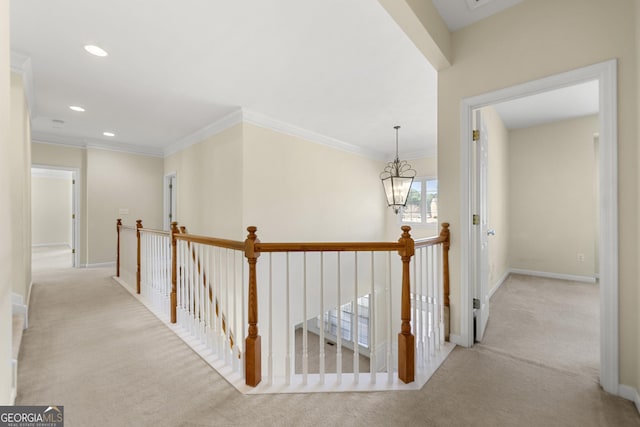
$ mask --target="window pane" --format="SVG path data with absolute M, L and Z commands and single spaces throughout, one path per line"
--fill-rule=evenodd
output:
M 437 222 L 438 212 L 438 183 L 437 179 L 426 180 L 426 223 L 433 223 Z
M 401 219 L 402 222 L 422 222 L 422 181 L 414 181 L 412 184 L 411 189 L 408 196 L 406 205 L 401 211 L 402 218 Z

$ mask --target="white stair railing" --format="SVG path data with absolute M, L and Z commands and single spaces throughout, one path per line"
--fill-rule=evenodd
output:
M 135 270 L 125 258 L 136 258 L 123 242 L 132 240 L 127 234 L 137 234 L 141 297 L 154 312 L 168 323 L 176 323 L 174 330 L 228 380 L 243 392 L 256 393 L 404 389 L 420 389 L 454 347 L 445 341 L 445 309 L 448 304 L 448 224 L 444 224 L 440 236 L 413 243 L 407 226 L 399 242 L 349 243 L 262 243 L 257 239 L 255 227 L 249 227 L 249 237 L 243 242 L 190 235 L 173 223 L 171 232 L 144 229 L 139 220 L 137 229 L 118 225 L 119 243 L 118 271 L 130 278 Z

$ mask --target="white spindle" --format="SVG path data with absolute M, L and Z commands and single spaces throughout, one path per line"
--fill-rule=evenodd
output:
M 268 384 L 270 387 L 273 383 L 273 336 L 274 332 L 273 325 L 273 293 L 272 289 L 273 283 L 273 274 L 272 253 L 268 253 L 269 269 L 268 294 L 268 328 L 269 326 L 268 333 Z
M 358 385 L 359 379 L 359 308 L 358 299 L 359 295 L 358 290 L 358 252 L 354 252 L 354 299 L 353 303 L 354 309 L 352 312 L 352 323 L 353 345 L 353 363 L 354 383 Z
M 375 256 L 372 250 L 370 259 L 371 265 L 371 285 L 369 301 L 369 318 L 368 333 L 370 356 L 370 367 L 371 383 L 375 385 L 377 377 L 376 342 L 375 338 L 376 334 L 376 317 L 375 308 L 376 304 L 375 283 Z
M 387 380 L 390 385 L 393 381 L 393 353 L 392 346 L 393 341 L 392 316 L 393 312 L 392 307 L 392 276 L 391 253 L 387 251 L 387 269 L 388 273 L 387 292 L 387 363 L 387 370 L 388 376 Z
M 341 253 L 337 251 L 337 341 L 336 364 L 337 383 L 339 386 L 342 382 L 342 333 L 341 290 Z
M 325 384 L 325 342 L 324 311 L 324 252 L 320 252 L 320 259 L 320 304 L 319 317 L 320 321 L 319 334 L 319 372 L 320 376 L 319 380 L 320 386 Z
M 286 264 L 285 268 L 286 276 L 286 306 L 285 310 L 286 344 L 285 367 L 285 379 L 286 385 L 291 385 L 292 369 L 291 362 L 294 349 L 292 345 L 292 330 L 293 328 L 290 321 L 290 253 L 286 252 Z M 295 356 L 293 356 L 293 360 L 295 361 Z
M 307 315 L 307 254 L 305 251 L 303 254 L 303 319 L 302 352 L 303 350 L 302 357 L 303 385 L 307 385 L 308 375 L 308 346 Z

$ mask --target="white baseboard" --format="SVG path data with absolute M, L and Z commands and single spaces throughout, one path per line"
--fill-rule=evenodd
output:
M 583 282 L 590 283 L 596 283 L 596 277 L 563 274 L 537 271 L 521 269 L 510 269 L 509 272 L 515 274 L 519 274 L 533 276 L 555 279 L 564 280 Z
M 117 266 L 115 261 L 111 262 L 100 263 L 82 264 L 81 267 L 83 268 L 100 268 L 113 267 Z
M 495 293 L 502 285 L 506 280 L 511 273 L 511 270 L 507 270 L 503 275 L 497 282 L 495 286 L 493 288 L 489 293 L 489 298 L 491 298 Z
M 449 342 L 464 347 L 468 347 L 468 346 L 465 340 L 463 340 L 462 336 L 458 335 L 450 334 L 449 338 Z
M 630 386 L 620 384 L 618 388 L 618 394 L 619 396 L 631 401 L 634 402 L 638 413 L 640 413 L 640 393 L 634 388 Z
M 17 396 L 17 360 L 15 359 L 11 359 L 12 371 L 12 381 L 10 394 L 9 399 L 9 405 L 15 405 L 15 400 Z

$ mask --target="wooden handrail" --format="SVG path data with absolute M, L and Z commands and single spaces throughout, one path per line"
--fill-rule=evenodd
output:
M 254 249 L 258 252 L 338 252 L 347 251 L 351 252 L 370 251 L 391 251 L 401 249 L 401 244 L 394 242 L 340 242 L 312 243 L 298 242 L 296 243 L 257 243 Z
M 224 248 L 233 249 L 244 251 L 245 249 L 245 242 L 216 238 L 198 235 L 180 233 L 175 236 L 177 240 L 184 240 L 190 242 L 222 247 Z
M 144 232 L 152 234 L 156 234 L 168 236 L 172 233 L 170 231 L 153 229 L 143 227 L 143 228 L 140 229 L 140 232 Z

